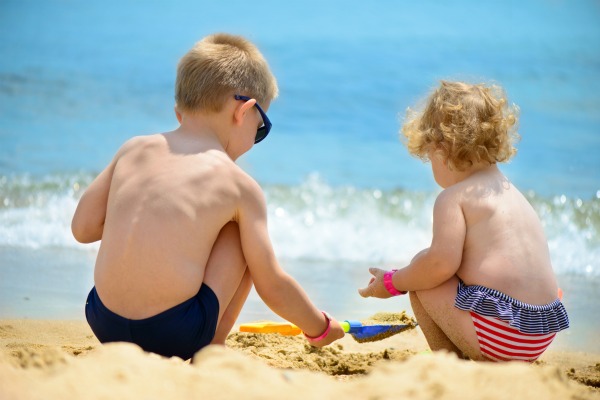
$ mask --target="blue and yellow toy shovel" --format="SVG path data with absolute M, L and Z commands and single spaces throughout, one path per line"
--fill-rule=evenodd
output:
M 360 321 L 348 320 L 339 323 L 344 331 L 352 336 L 356 341 L 360 343 L 378 341 L 384 339 L 401 332 L 414 327 L 416 325 L 410 324 L 371 325 L 363 325 Z M 296 326 L 288 322 L 279 322 L 263 321 L 265 322 L 246 323 L 240 325 L 239 332 L 264 333 L 278 333 L 284 335 L 299 335 L 302 331 Z
M 358 343 L 378 341 L 389 337 L 414 327 L 414 324 L 400 324 L 378 325 L 363 325 L 360 321 L 346 320 L 340 323 L 340 324 L 345 332 L 350 334 Z

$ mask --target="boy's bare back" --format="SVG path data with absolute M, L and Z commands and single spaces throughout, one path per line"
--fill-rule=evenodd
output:
M 179 132 L 135 138 L 125 144 L 109 168 L 114 168 L 103 235 L 95 272 L 96 289 L 108 308 L 127 318 L 140 319 L 154 315 L 194 296 L 203 280 L 204 270 L 213 245 L 221 229 L 228 221 L 236 220 L 236 212 L 241 195 L 250 179 L 228 156 L 207 140 L 190 139 Z

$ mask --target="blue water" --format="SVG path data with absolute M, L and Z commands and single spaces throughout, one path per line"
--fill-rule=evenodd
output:
M 338 268 L 362 281 L 365 267 L 373 263 L 404 263 L 430 242 L 431 208 L 438 191 L 427 164 L 410 157 L 397 136 L 405 109 L 421 100 L 440 78 L 499 82 L 521 110 L 519 153 L 513 161 L 501 168 L 528 197 L 542 218 L 556 271 L 564 284 L 578 278 L 599 284 L 600 275 L 600 4 L 596 1 L 459 1 L 449 2 L 349 1 L 175 2 L 110 2 L 1 0 L 0 9 L 0 316 L 71 317 L 89 285 L 96 246 L 80 246 L 70 237 L 69 222 L 81 192 L 112 157 L 122 142 L 131 136 L 169 130 L 177 126 L 173 110 L 173 88 L 177 61 L 200 37 L 219 31 L 241 34 L 255 42 L 267 58 L 280 84 L 280 96 L 267 111 L 274 125 L 271 135 L 239 162 L 264 187 L 269 205 L 270 228 L 277 254 L 296 273 L 303 274 L 306 268 Z M 306 276 L 308 291 L 318 296 L 322 283 Z

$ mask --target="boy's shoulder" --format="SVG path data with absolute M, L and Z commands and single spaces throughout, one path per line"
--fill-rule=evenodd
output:
M 152 133 L 154 134 L 141 135 L 137 135 L 132 137 L 123 144 L 125 145 L 133 146 L 148 145 L 162 143 L 166 143 L 166 138 L 164 133 Z
M 256 180 L 244 170 L 239 166 L 237 164 L 233 163 L 237 174 L 239 178 L 239 182 L 247 192 L 251 193 L 258 194 L 262 195 L 262 189 Z
M 137 135 L 130 138 L 123 143 L 117 152 L 117 156 L 122 155 L 131 151 L 131 150 L 138 149 L 142 147 L 158 143 L 161 139 L 162 135 L 160 134 L 151 134 L 149 135 Z

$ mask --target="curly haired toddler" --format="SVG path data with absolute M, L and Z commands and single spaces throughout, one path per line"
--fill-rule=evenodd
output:
M 496 163 L 509 161 L 516 151 L 518 107 L 508 104 L 504 91 L 499 86 L 443 81 L 430 96 L 422 111 L 409 110 L 402 131 L 411 154 L 431 163 L 434 179 L 444 189 L 437 198 L 433 210 L 433 235 L 431 245 L 417 254 L 406 268 L 390 271 L 370 267 L 372 278 L 367 287 L 359 290 L 361 296 L 385 298 L 409 292 L 414 313 L 432 350 L 446 350 L 474 360 L 507 361 L 511 360 L 534 361 L 549 347 L 557 332 L 569 327 L 568 316 L 558 294 L 558 288 L 541 222 L 529 202 L 499 169 Z

